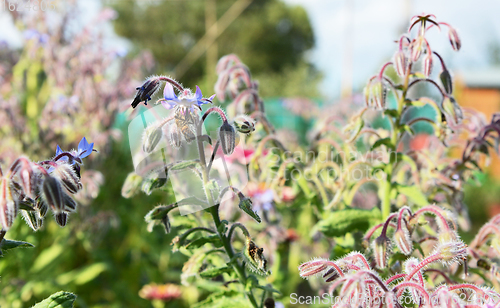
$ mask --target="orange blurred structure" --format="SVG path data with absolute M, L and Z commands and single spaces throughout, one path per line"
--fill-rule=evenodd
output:
M 484 114 L 488 122 L 493 114 L 500 111 L 500 67 L 491 67 L 482 70 L 466 71 L 459 75 L 457 79 L 458 83 L 457 84 L 456 98 L 458 103 L 463 107 L 467 107 L 472 108 Z M 491 158 L 491 164 L 484 170 L 491 174 L 495 179 L 500 179 L 500 159 L 497 155 L 493 154 Z

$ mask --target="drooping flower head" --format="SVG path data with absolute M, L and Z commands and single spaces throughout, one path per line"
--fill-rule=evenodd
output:
M 80 142 L 79 141 L 78 149 L 67 152 L 63 151 L 57 144 L 56 153 L 56 161 L 62 160 L 63 161 L 68 161 L 68 159 L 70 159 L 70 163 L 74 163 L 74 161 L 75 161 L 81 164 L 82 163 L 81 159 L 86 157 L 90 155 L 93 151 L 97 151 L 93 149 L 94 143 L 89 144 L 85 137 L 84 136 Z M 71 161 L 70 157 L 67 155 L 62 156 L 60 155 L 64 153 L 68 153 L 73 157 L 73 161 Z

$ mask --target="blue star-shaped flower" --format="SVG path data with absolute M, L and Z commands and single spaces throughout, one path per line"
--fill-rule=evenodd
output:
M 62 160 L 66 161 L 68 160 L 68 156 L 61 156 L 60 155 L 64 153 L 67 153 L 71 155 L 75 161 L 81 163 L 81 159 L 86 157 L 90 155 L 95 150 L 93 149 L 94 143 L 89 144 L 85 137 L 83 137 L 78 146 L 78 150 L 72 150 L 68 152 L 64 152 L 57 144 L 56 153 L 57 160 Z M 60 156 L 61 157 L 57 158 L 59 156 Z
M 200 88 L 197 85 L 195 94 L 192 94 L 190 90 L 185 90 L 179 97 L 175 94 L 173 86 L 167 82 L 164 88 L 164 99 L 161 100 L 161 104 L 167 109 L 171 109 L 176 107 L 184 109 L 189 109 L 190 112 L 194 112 L 194 108 L 201 110 L 200 106 L 207 103 L 211 103 L 215 95 L 213 95 L 209 98 L 203 98 Z

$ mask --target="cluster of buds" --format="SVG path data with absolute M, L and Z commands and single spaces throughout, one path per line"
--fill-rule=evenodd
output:
M 382 228 L 380 235 L 372 241 L 371 247 L 377 268 L 382 269 L 387 267 L 390 256 L 393 252 L 391 249 L 394 243 L 402 254 L 409 256 L 414 252 L 414 241 L 412 236 L 416 228 L 425 214 L 430 214 L 435 216 L 436 233 L 424 236 L 423 239 L 427 240 L 431 239 L 437 242 L 434 251 L 436 253 L 440 252 L 440 260 L 443 262 L 462 262 L 466 257 L 465 246 L 460 240 L 455 228 L 454 216 L 448 211 L 434 205 L 430 205 L 422 208 L 413 213 L 409 207 L 403 207 L 397 212 L 390 215 L 385 222 L 375 226 L 368 231 L 364 238 L 365 244 L 369 242 L 376 230 Z M 389 227 L 395 229 L 391 240 L 388 234 Z M 449 253 L 451 250 L 450 245 L 456 248 L 454 255 Z M 392 220 L 395 220 L 395 225 Z
M 384 72 L 388 65 L 393 65 L 396 72 L 400 77 L 404 79 L 408 88 L 415 83 L 421 81 L 434 82 L 429 78 L 433 70 L 433 55 L 439 59 L 441 66 L 441 70 L 439 77 L 442 84 L 442 88 L 436 84 L 443 95 L 443 99 L 441 107 L 445 115 L 449 115 L 457 123 L 461 121 L 461 109 L 452 97 L 452 80 L 451 75 L 440 55 L 436 52 L 432 51 L 430 45 L 425 36 L 428 30 L 433 27 L 440 29 L 445 25 L 449 30 L 448 34 L 452 48 L 456 51 L 460 50 L 461 44 L 460 39 L 455 29 L 446 23 L 436 21 L 435 15 L 418 15 L 413 18 L 407 34 L 403 34 L 398 41 L 398 49 L 394 55 L 393 62 L 389 62 L 384 64 L 378 75 L 371 77 L 364 91 L 365 100 L 368 107 L 373 107 L 377 109 L 386 109 L 386 95 L 388 88 L 392 88 L 396 92 L 399 87 L 393 83 L 390 79 L 384 76 Z M 418 72 L 414 70 L 414 66 L 420 59 L 422 63 L 422 71 Z M 418 25 L 421 27 L 415 37 L 411 37 L 412 31 Z M 410 78 L 416 78 L 409 84 Z
M 0 169 L 0 223 L 3 231 L 9 230 L 20 209 L 28 225 L 36 232 L 41 226 L 49 208 L 53 211 L 56 222 L 61 226 L 66 226 L 68 215 L 76 210 L 77 202 L 71 197 L 82 189 L 80 178 L 80 167 L 83 158 L 91 154 L 93 150 L 93 143 L 89 144 L 84 137 L 79 144 L 78 150 L 62 151 L 58 145 L 54 159 L 34 163 L 24 156 L 17 158 L 6 173 Z
M 438 239 L 438 243 L 430 254 L 421 260 L 415 257 L 408 258 L 404 263 L 401 273 L 393 273 L 384 279 L 380 276 L 380 270 L 374 269 L 364 254 L 353 252 L 335 261 L 320 258 L 304 263 L 297 268 L 302 278 L 309 278 L 313 276 L 321 276 L 326 283 L 330 283 L 328 291 L 333 296 L 336 289 L 341 297 L 340 301 L 336 300 L 335 307 L 402 307 L 408 304 L 415 304 L 421 307 L 479 307 L 500 305 L 500 294 L 485 288 L 481 288 L 469 283 L 458 283 L 451 280 L 445 271 L 428 267 L 432 264 L 440 262 L 448 269 L 452 264 L 463 262 L 467 255 L 467 248 L 455 233 L 448 233 L 444 230 L 443 236 Z M 404 211 L 408 213 L 408 220 L 404 219 L 406 222 L 411 221 L 426 212 L 434 213 L 439 219 L 444 219 L 437 209 L 429 208 L 424 211 L 412 214 L 407 207 Z M 424 277 L 424 272 L 435 272 L 440 274 L 446 282 L 435 288 L 436 283 L 430 275 Z M 374 240 L 387 246 L 388 238 Z M 466 298 L 455 292 L 469 290 L 470 294 L 466 294 Z M 401 219 L 400 213 L 395 213 L 390 217 Z M 379 259 L 378 252 L 374 251 L 374 258 Z M 385 230 L 389 224 L 382 224 Z M 377 268 L 380 262 L 376 260 Z M 470 303 L 472 298 L 475 303 Z M 409 297 L 405 291 L 409 291 Z M 444 240 L 451 237 L 454 239 Z M 467 304 L 477 304 L 471 306 Z

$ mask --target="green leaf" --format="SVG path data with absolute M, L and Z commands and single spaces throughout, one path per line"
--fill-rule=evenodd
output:
M 398 185 L 397 187 L 397 191 L 402 194 L 408 197 L 411 201 L 420 206 L 425 206 L 429 204 L 429 203 L 426 197 L 420 189 L 419 187 L 415 186 L 408 186 Z
M 380 211 L 377 207 L 370 210 L 348 208 L 348 209 L 337 211 L 327 213 L 325 218 L 317 223 L 313 228 L 313 233 L 318 231 L 330 237 L 335 237 L 344 236 L 347 232 L 360 231 L 364 232 L 381 220 L 382 216 Z
M 213 268 L 206 270 L 200 273 L 200 276 L 203 278 L 213 278 L 223 274 L 224 273 L 232 273 L 234 268 L 225 266 L 226 267 Z
M 186 247 L 188 249 L 195 249 L 200 247 L 208 243 L 212 243 L 217 248 L 222 247 L 222 243 L 218 235 L 210 235 L 212 236 L 202 237 L 197 239 L 189 243 Z
M 13 240 L 3 239 L 0 244 L 0 253 L 3 252 L 13 249 L 18 248 L 34 247 L 34 245 L 30 243 L 21 241 L 17 241 Z
M 183 161 L 174 163 L 173 165 L 169 167 L 169 171 L 181 170 L 194 167 L 200 163 L 199 160 L 192 160 L 188 161 Z
M 41 302 L 36 304 L 31 308 L 72 308 L 75 300 L 76 299 L 76 295 L 72 293 L 68 292 L 61 291 L 51 295 L 51 296 Z
M 382 145 L 384 145 L 391 149 L 393 149 L 393 146 L 391 142 L 391 140 L 388 136 L 388 138 L 385 138 L 377 140 L 373 145 L 371 149 L 371 151 L 372 151 Z
M 53 245 L 41 252 L 37 258 L 33 263 L 33 267 L 32 265 L 31 270 L 33 272 L 37 272 L 43 269 L 48 265 L 54 261 L 57 257 L 59 257 L 64 250 L 63 246 L 59 244 L 53 244 Z
M 57 277 L 57 283 L 64 285 L 73 282 L 78 285 L 82 285 L 87 283 L 93 280 L 99 276 L 103 272 L 107 270 L 107 265 L 104 263 L 95 263 L 88 266 L 75 270 L 65 273 Z
M 390 116 L 394 118 L 398 118 L 399 117 L 398 112 L 398 110 L 394 109 L 386 109 L 384 112 L 384 114 Z
M 236 307 L 241 308 L 252 308 L 250 302 L 246 299 L 244 295 L 240 294 L 240 292 L 233 290 L 229 291 L 224 291 L 210 295 L 207 299 L 192 306 L 192 308 L 232 308 Z

